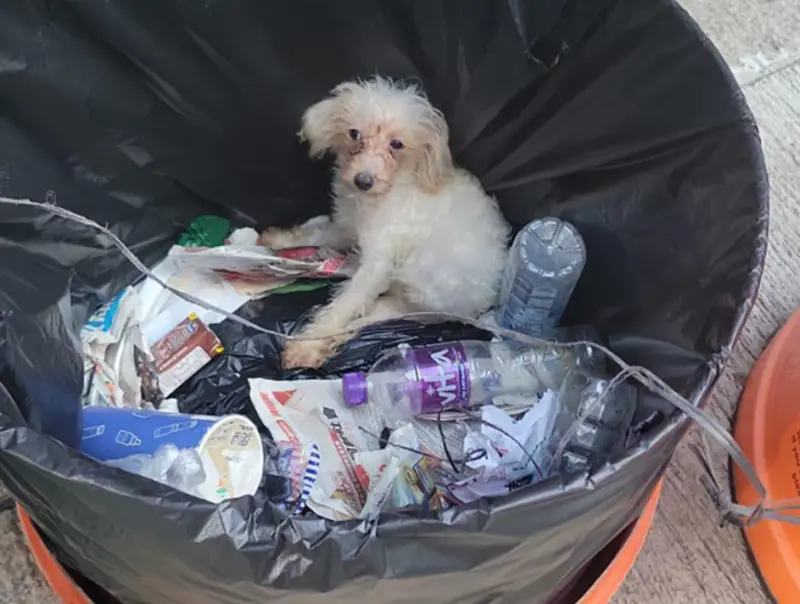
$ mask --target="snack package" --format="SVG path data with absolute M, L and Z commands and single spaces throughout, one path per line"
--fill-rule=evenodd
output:
M 388 448 L 394 448 L 401 461 L 398 473 L 381 505 L 383 510 L 399 511 L 409 509 L 424 509 L 437 511 L 449 508 L 453 502 L 448 496 L 444 486 L 453 482 L 456 478 L 454 473 L 446 468 L 446 464 L 420 441 L 418 424 L 408 424 L 397 430 L 390 436 Z
M 376 516 L 383 511 L 401 511 L 407 509 L 424 509 L 435 510 L 446 509 L 450 504 L 446 498 L 445 492 L 440 489 L 437 483 L 438 475 L 441 470 L 441 462 L 426 451 L 420 444 L 414 425 L 409 422 L 393 432 L 388 440 L 386 448 L 372 454 L 383 456 L 380 460 L 383 464 L 380 474 L 375 476 L 367 501 L 362 509 L 360 518 L 368 518 Z M 452 478 L 446 478 L 440 484 L 447 484 Z
M 432 457 L 424 456 L 418 456 L 415 462 L 403 466 L 387 499 L 384 509 L 389 510 L 428 509 L 434 511 L 445 510 L 453 505 L 453 501 L 442 486 L 453 482 L 455 475 L 445 469 L 443 463 Z
M 222 353 L 224 349 L 220 340 L 193 312 L 153 346 L 152 351 L 161 391 L 164 396 L 168 396 L 212 359 Z

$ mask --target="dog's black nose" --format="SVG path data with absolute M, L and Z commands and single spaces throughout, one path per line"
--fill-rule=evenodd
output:
M 354 183 L 357 188 L 362 191 L 368 191 L 373 187 L 374 181 L 373 177 L 370 174 L 363 172 L 356 174 L 354 179 Z

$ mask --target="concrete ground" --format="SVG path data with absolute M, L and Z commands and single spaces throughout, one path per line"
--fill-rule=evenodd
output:
M 717 389 L 711 410 L 726 421 L 731 417 L 744 379 L 771 334 L 800 304 L 800 288 L 796 284 L 800 251 L 800 70 L 800 6 L 796 0 L 682 0 L 684 4 L 721 51 L 737 75 L 760 125 L 772 183 L 772 210 L 769 254 L 760 296 L 735 352 L 728 372 Z M 737 604 L 756 604 L 769 601 L 748 561 L 740 532 L 732 527 L 719 529 L 714 511 L 698 481 L 702 470 L 684 443 L 678 450 L 667 476 L 654 526 L 639 560 L 615 599 L 615 604 Z M 0 563 L 0 604 L 50 604 L 55 602 L 24 548 L 13 514 L 0 514 L 0 551 L 5 552 Z M 721 454 L 716 460 L 720 468 L 726 467 Z
M 771 210 L 769 254 L 759 296 L 726 374 L 716 389 L 711 411 L 729 423 L 741 388 L 753 363 L 773 333 L 800 304 L 800 288 L 797 283 L 800 224 L 800 4 L 795 0 L 736 0 L 729 2 L 702 0 L 682 0 L 682 4 L 702 26 L 732 68 L 759 123 L 771 181 Z M 666 477 L 658 513 L 640 558 L 615 599 L 615 604 L 671 603 L 758 604 L 769 601 L 748 559 L 740 531 L 732 527 L 719 529 L 715 512 L 697 480 L 703 470 L 686 445 L 697 437 L 693 432 L 678 449 Z M 720 477 L 728 475 L 722 454 L 717 456 Z

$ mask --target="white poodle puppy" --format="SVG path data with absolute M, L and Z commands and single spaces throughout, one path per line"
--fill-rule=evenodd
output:
M 396 318 L 408 313 L 427 311 L 476 316 L 495 302 L 506 256 L 509 229 L 494 199 L 486 195 L 476 177 L 454 166 L 448 144 L 448 127 L 442 113 L 434 108 L 418 88 L 377 77 L 367 81 L 343 83 L 333 89 L 329 97 L 308 108 L 303 117 L 299 138 L 308 142 L 312 159 L 331 151 L 337 159 L 333 179 L 333 219 L 288 229 L 268 229 L 261 235 L 261 244 L 274 249 L 303 246 L 317 246 L 360 250 L 360 265 L 353 277 L 341 287 L 330 303 L 319 311 L 301 335 L 318 338 L 288 341 L 282 356 L 286 368 L 321 366 L 353 332 L 369 323 Z

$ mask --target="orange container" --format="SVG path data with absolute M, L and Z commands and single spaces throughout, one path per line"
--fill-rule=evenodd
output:
M 572 600 L 575 604 L 606 604 L 617 591 L 632 567 L 640 551 L 649 532 L 657 506 L 661 487 L 660 482 L 653 492 L 640 517 L 628 530 L 627 536 L 610 563 L 582 594 L 578 593 Z M 23 534 L 30 550 L 48 583 L 64 604 L 93 604 L 90 600 L 71 578 L 42 540 L 37 529 L 22 508 L 18 505 L 17 510 Z M 592 580 L 591 569 L 586 574 L 580 577 L 576 584 L 584 585 L 587 580 Z M 566 604 L 567 601 L 562 599 L 559 604 Z
M 92 604 L 91 600 L 84 593 L 74 582 L 66 571 L 59 563 L 43 541 L 31 520 L 18 503 L 17 512 L 22 532 L 31 554 L 38 565 L 51 588 L 64 604 Z
M 659 482 L 651 495 L 640 516 L 630 529 L 627 537 L 611 561 L 583 595 L 575 604 L 604 604 L 608 603 L 620 587 L 632 568 L 643 546 L 651 527 L 655 515 L 663 482 Z
M 735 438 L 752 464 L 765 486 L 768 500 L 797 499 L 800 495 L 800 364 L 800 312 L 796 312 L 775 336 L 756 364 L 748 379 L 739 404 L 734 432 Z M 800 601 L 800 526 L 772 521 L 763 521 L 745 529 L 745 536 L 765 584 L 777 602 L 793 604 Z M 737 502 L 752 506 L 757 500 L 757 494 L 739 468 L 733 468 L 734 488 Z

